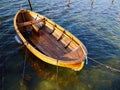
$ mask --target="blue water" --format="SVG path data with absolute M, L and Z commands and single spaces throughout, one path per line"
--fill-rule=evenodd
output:
M 57 67 L 45 63 L 39 60 L 35 57 L 29 52 L 25 53 L 26 49 L 20 47 L 14 39 L 15 32 L 13 24 L 13 20 L 16 13 L 20 8 L 29 9 L 27 0 L 0 0 L 0 89 L 3 90 L 120 90 L 120 72 L 112 71 L 96 63 L 89 60 L 89 64 L 84 67 L 81 71 L 77 72 L 69 69 L 58 67 L 58 73 L 57 71 Z M 93 5 L 91 8 L 91 0 L 71 0 L 70 7 L 67 7 L 67 0 L 31 0 L 33 11 L 40 13 L 49 18 L 60 25 L 66 29 L 74 35 L 84 43 L 88 50 L 88 56 L 98 61 L 115 68 L 120 69 L 120 0 L 114 0 L 114 2 L 112 5 L 112 0 L 95 0 Z M 27 62 L 25 69 L 24 82 L 23 84 L 22 82 L 23 65 L 26 56 Z

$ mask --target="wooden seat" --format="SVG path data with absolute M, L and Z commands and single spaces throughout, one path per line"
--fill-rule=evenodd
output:
M 43 19 L 34 20 L 28 21 L 22 23 L 18 23 L 18 26 L 21 27 L 30 25 L 38 23 L 45 21 L 44 17 Z
M 32 26 L 34 29 L 33 30 L 38 33 L 40 32 L 38 31 L 43 29 L 45 25 L 44 22 L 40 22 L 36 24 L 32 24 Z

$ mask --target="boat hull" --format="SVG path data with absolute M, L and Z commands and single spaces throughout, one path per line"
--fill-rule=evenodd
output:
M 66 30 L 52 21 L 46 17 L 37 13 L 33 12 L 29 10 L 19 10 L 15 16 L 14 19 L 14 26 L 17 34 L 22 41 L 23 43 L 30 52 L 31 52 L 37 57 L 41 60 L 47 63 L 54 65 L 63 67 L 70 68 L 74 70 L 78 71 L 82 69 L 84 65 L 84 61 L 87 55 L 87 51 L 85 47 L 80 40 L 79 40 L 74 36 Z M 68 47 L 70 48 L 70 53 L 63 55 L 64 56 L 60 58 L 56 58 L 45 54 L 46 53 L 48 52 L 46 50 L 45 53 L 43 53 L 44 51 L 43 50 L 39 51 L 41 50 L 36 49 L 35 46 L 30 43 L 23 35 L 20 30 L 21 28 L 21 26 L 19 25 L 18 24 L 19 21 L 21 23 L 21 17 L 19 20 L 20 15 L 19 14 L 23 12 L 27 12 L 28 13 L 35 18 L 36 15 L 40 17 L 45 19 L 45 26 L 51 29 L 52 29 L 54 25 L 56 29 L 58 28 L 60 30 L 64 32 L 65 30 L 65 34 L 64 36 L 71 38 L 73 38 L 70 40 L 74 40 L 74 43 L 78 43 L 76 45 L 78 49 L 78 45 L 80 48 L 82 56 L 81 54 L 81 60 L 63 60 L 64 57 L 68 57 L 70 58 L 72 57 L 69 57 L 73 55 L 75 46 L 73 44 L 73 47 L 70 46 L 69 43 L 65 46 L 65 48 Z M 24 25 L 24 28 L 28 27 L 30 25 L 32 26 L 35 22 L 36 24 L 36 21 L 32 21 L 32 23 L 26 22 L 27 23 L 23 23 L 20 25 Z M 61 37 L 57 38 L 59 37 L 56 36 L 57 40 L 55 41 L 59 41 L 60 38 L 61 40 Z M 54 36 L 57 35 L 58 33 L 57 34 L 55 33 L 56 34 L 53 33 Z M 64 43 L 64 41 L 62 41 L 60 42 Z M 40 52 L 42 51 L 43 51 L 43 52 Z M 61 35 L 62 37 L 62 34 Z M 47 38 L 47 35 L 46 36 Z

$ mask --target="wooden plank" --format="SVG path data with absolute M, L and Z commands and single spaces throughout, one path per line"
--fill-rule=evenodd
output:
M 57 56 L 54 53 L 51 52 L 51 50 L 49 49 L 49 47 L 46 46 L 46 42 L 44 42 L 44 39 L 41 36 L 40 39 L 38 39 L 39 37 L 35 36 L 30 37 L 30 39 L 32 42 L 36 47 L 37 48 L 46 55 L 51 57 L 57 58 Z M 43 43 L 44 42 L 44 43 Z
M 63 44 L 59 41 L 57 41 L 57 39 L 53 36 L 51 34 L 47 34 L 49 32 L 47 31 L 46 30 L 47 30 L 49 29 L 45 29 L 47 36 L 46 34 L 46 36 L 49 37 L 49 42 L 50 40 L 52 44 L 53 42 L 60 50 L 61 51 L 64 53 L 68 53 L 70 50 L 65 48 Z
M 18 23 L 18 26 L 21 27 L 30 25 L 41 22 L 45 21 L 45 19 L 37 19 L 39 20 L 35 20 L 27 21 L 22 23 Z
M 62 36 L 63 32 L 57 29 L 56 30 L 56 26 L 54 32 L 52 32 L 52 34 L 56 39 L 57 37 L 57 40 Z
M 48 31 L 51 35 L 53 31 L 54 33 L 55 27 L 57 25 L 53 25 L 49 23 L 46 21 L 45 23 L 46 27 L 48 27 L 50 28 Z M 45 28 L 47 29 L 49 28 Z
M 72 51 L 62 56 L 61 55 L 61 59 L 64 59 L 62 60 L 69 58 L 69 60 L 73 60 L 72 61 L 76 60 L 80 62 L 81 62 L 85 59 L 82 58 L 84 58 L 84 54 L 81 47 L 75 47 L 77 48 Z
M 50 29 L 48 28 L 47 27 L 46 31 L 51 34 L 52 31 L 52 35 L 57 39 L 57 41 L 61 42 L 63 47 L 66 49 L 70 48 L 71 50 L 76 48 L 78 45 L 74 40 L 73 42 L 73 39 L 69 36 L 68 36 L 64 30 L 62 31 L 55 27 L 55 30 L 51 30 L 51 27 Z
M 56 45 L 59 45 L 55 43 L 54 39 L 51 39 L 51 38 L 48 34 L 44 33 L 45 35 L 43 37 L 46 41 L 47 39 L 47 41 L 49 44 L 49 48 L 51 48 L 51 51 L 55 52 L 56 54 L 60 56 L 64 54 L 65 53 L 61 48 Z M 58 42 L 57 41 L 57 43 L 58 43 Z M 53 49 L 55 50 L 52 50 Z
M 65 47 L 65 45 L 63 45 L 61 41 L 57 41 L 57 39 L 51 34 L 49 34 L 49 30 L 52 30 L 50 29 L 46 27 L 44 28 L 39 32 L 37 33 L 41 33 L 39 35 L 41 36 L 35 35 L 37 34 L 33 32 L 33 34 L 31 38 L 30 38 L 34 45 L 45 54 L 51 57 L 56 58 L 57 58 L 65 54 L 70 52 L 71 50 L 70 49 L 66 49 L 68 46 Z M 67 43 L 67 45 L 71 44 L 69 43 L 71 42 Z M 62 35 L 63 37 L 63 32 Z
M 60 48 L 59 50 L 56 44 L 53 44 L 55 43 L 50 40 L 50 36 L 46 36 L 48 35 L 43 31 L 41 31 L 39 32 L 43 34 L 39 36 L 35 36 L 35 32 L 34 34 L 31 38 L 31 40 L 36 47 L 45 54 L 52 57 L 57 58 L 62 55 L 64 54 L 64 50 L 63 52 Z

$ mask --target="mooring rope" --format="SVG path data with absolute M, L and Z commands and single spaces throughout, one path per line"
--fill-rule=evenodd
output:
M 23 85 L 25 73 L 25 70 L 26 66 L 25 68 L 26 64 L 27 54 L 27 49 L 26 47 L 25 54 L 25 58 L 23 68 L 22 78 L 22 82 L 21 87 Z
M 112 67 L 108 65 L 102 63 L 92 58 L 88 57 L 88 59 L 100 65 L 105 67 L 106 68 L 111 70 L 112 71 L 119 72 L 120 74 L 120 70 Z
M 58 60 L 57 58 L 57 62 L 56 71 L 56 86 L 57 86 L 56 90 L 58 90 Z
M 4 71 L 5 66 L 2 66 L 2 72 L 1 76 L 2 74 L 1 83 L 2 90 L 4 90 L 4 73 L 5 69 Z
M 28 0 L 29 5 L 31 12 L 32 10 L 32 6 L 30 0 Z

